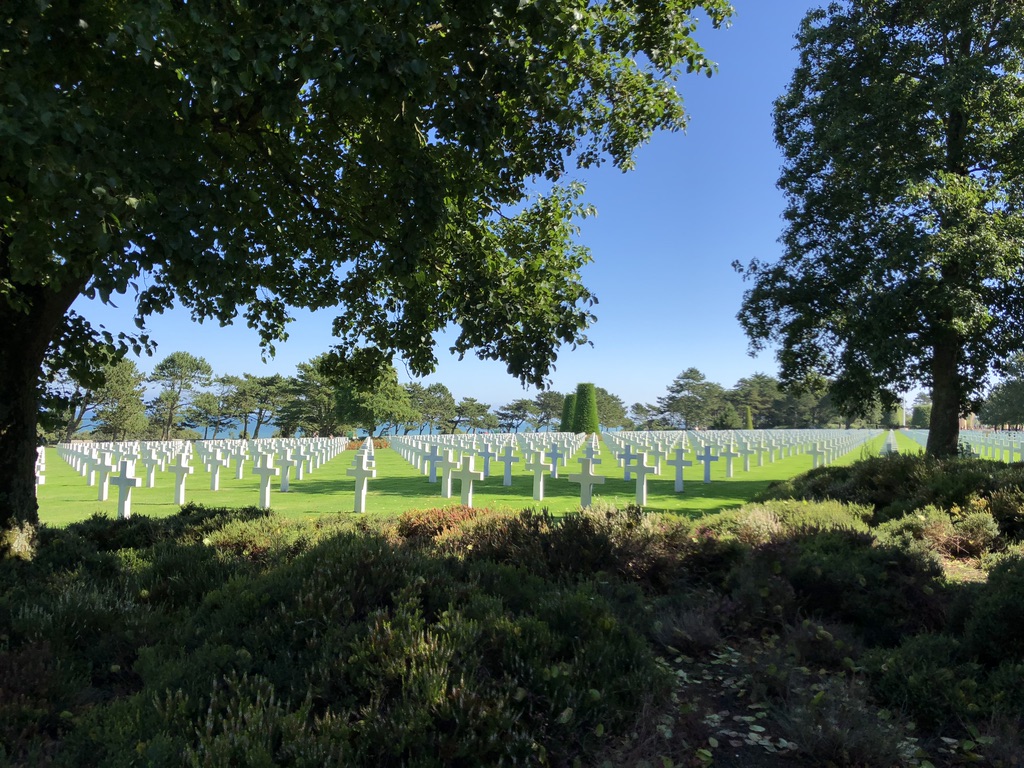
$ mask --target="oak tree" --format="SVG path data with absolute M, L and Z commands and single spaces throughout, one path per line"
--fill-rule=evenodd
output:
M 0 32 L 0 390 L 0 524 L 36 519 L 33 468 L 39 373 L 46 350 L 72 364 L 99 349 L 148 346 L 145 331 L 120 335 L 91 327 L 69 309 L 80 295 L 107 301 L 123 292 L 138 309 L 138 322 L 177 303 L 198 319 L 228 323 L 240 316 L 270 344 L 284 335 L 290 307 L 344 307 L 333 328 L 345 353 L 377 371 L 398 354 L 418 376 L 436 366 L 434 333 L 452 324 L 460 329 L 452 350 L 503 361 L 525 383 L 546 380 L 559 345 L 585 342 L 592 298 L 578 274 L 590 255 L 573 241 L 576 220 L 588 210 L 570 179 L 571 165 L 631 167 L 634 150 L 658 129 L 679 129 L 686 121 L 675 82 L 683 69 L 710 74 L 713 69 L 693 35 L 698 8 L 718 27 L 732 12 L 727 0 L 462 0 L 355 2 L 272 0 L 256 3 L 167 2 L 163 0 L 6 1 Z
M 740 319 L 756 350 L 777 343 L 783 383 L 812 384 L 827 376 L 836 403 L 845 413 L 869 409 L 882 391 L 883 406 L 892 410 L 900 394 L 922 384 L 932 391 L 928 453 L 947 456 L 957 452 L 959 415 L 977 406 L 991 371 L 998 370 L 1024 341 L 1024 121 L 1024 6 L 1013 0 L 844 0 L 807 14 L 796 38 L 801 59 L 786 93 L 775 104 L 775 137 L 786 158 L 779 184 L 787 199 L 782 257 L 774 264 L 756 260 L 741 269 L 754 284 L 745 294 Z

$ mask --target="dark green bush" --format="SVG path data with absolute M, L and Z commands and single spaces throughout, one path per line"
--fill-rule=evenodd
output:
M 1024 538 L 1024 492 L 1018 486 L 1009 486 L 996 491 L 992 495 L 990 501 L 991 514 L 996 521 L 1002 534 L 1009 539 L 1017 541 Z
M 774 483 L 754 500 L 761 501 L 785 499 L 831 500 L 871 506 L 875 511 L 872 522 L 877 525 L 897 518 L 932 504 L 944 510 L 968 507 L 972 499 L 988 499 L 1001 489 L 1024 487 L 1024 464 L 1009 464 L 972 458 L 937 459 L 924 455 L 890 454 L 886 456 L 868 458 L 848 466 L 818 468 L 784 482 Z
M 985 662 L 994 665 L 1006 660 L 1019 662 L 1024 661 L 1024 560 L 1014 558 L 1004 561 L 991 570 L 986 587 L 979 592 L 965 627 L 965 639 L 970 650 Z
M 892 645 L 911 633 L 940 627 L 944 617 L 943 604 L 937 592 L 942 574 L 941 568 L 931 560 L 898 548 L 877 545 L 869 534 L 838 530 L 804 533 L 756 549 L 740 569 L 754 569 L 755 574 L 771 573 L 787 581 L 793 591 L 796 608 L 807 615 L 850 624 L 868 645 Z M 754 584 L 766 577 L 754 575 Z
M 871 681 L 872 692 L 887 706 L 899 709 L 920 725 L 946 733 L 950 727 L 978 716 L 986 705 L 978 681 L 982 674 L 981 666 L 970 660 L 960 642 L 947 635 L 925 633 L 908 639 L 897 648 L 870 652 L 865 658 Z

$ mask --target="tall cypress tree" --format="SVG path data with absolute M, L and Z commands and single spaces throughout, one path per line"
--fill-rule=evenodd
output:
M 582 383 L 577 386 L 575 411 L 573 422 L 572 431 L 578 433 L 597 434 L 600 430 L 595 385 L 591 383 Z
M 576 407 L 577 397 L 576 393 L 571 393 L 566 396 L 563 406 L 562 415 L 559 430 L 561 432 L 568 432 L 572 431 Z

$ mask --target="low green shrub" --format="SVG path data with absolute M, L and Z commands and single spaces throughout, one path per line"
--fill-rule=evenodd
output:
M 966 642 L 972 653 L 988 664 L 995 665 L 1005 660 L 1020 662 L 1024 661 L 1024 571 L 1024 559 L 1012 558 L 999 563 L 990 571 L 987 583 L 977 596 L 964 630 Z
M 751 583 L 765 583 L 760 589 L 769 589 L 766 573 L 786 581 L 793 590 L 796 609 L 806 615 L 850 624 L 868 645 L 893 645 L 910 633 L 941 627 L 944 617 L 943 603 L 938 592 L 943 571 L 935 562 L 916 553 L 877 544 L 871 535 L 849 531 L 833 530 L 800 533 L 754 550 L 739 569 L 752 569 Z M 784 604 L 781 615 L 787 615 Z
M 955 725 L 978 716 L 984 708 L 984 695 L 979 686 L 982 669 L 979 664 L 970 660 L 960 641 L 948 635 L 924 633 L 907 639 L 897 648 L 872 651 L 865 656 L 865 663 L 871 682 L 872 691 L 884 705 L 898 709 L 922 726 L 945 733 Z
M 973 458 L 936 459 L 925 455 L 891 454 L 886 456 L 869 458 L 847 466 L 818 468 L 784 482 L 772 484 L 766 491 L 755 497 L 755 501 L 791 499 L 816 500 L 831 499 L 837 501 L 870 506 L 875 512 L 871 522 L 877 525 L 930 505 L 949 511 L 956 507 L 966 510 L 976 498 L 987 500 L 1001 490 L 1024 488 L 1024 464 L 1010 464 Z M 1020 511 L 1013 498 L 1007 498 L 1000 511 L 1007 510 L 1007 530 L 1014 530 L 1016 516 Z
M 1000 532 L 1007 538 L 1016 541 L 1024 540 L 1024 490 L 1017 486 L 1010 486 L 994 491 L 989 502 L 992 515 L 999 527 Z

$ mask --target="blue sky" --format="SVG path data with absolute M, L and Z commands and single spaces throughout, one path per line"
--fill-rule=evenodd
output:
M 782 158 L 772 139 L 772 102 L 784 91 L 795 65 L 794 35 L 805 12 L 821 4 L 804 0 L 735 0 L 737 11 L 730 29 L 699 28 L 697 36 L 720 69 L 715 77 L 683 76 L 678 84 L 691 119 L 687 132 L 660 135 L 638 153 L 636 169 L 624 174 L 608 166 L 583 175 L 588 201 L 597 207 L 598 215 L 583 222 L 580 241 L 591 249 L 595 261 L 584 270 L 584 282 L 598 296 L 597 322 L 588 334 L 594 346 L 561 350 L 552 382 L 555 389 L 569 392 L 580 382 L 592 382 L 622 397 L 626 403 L 654 401 L 680 371 L 693 366 L 726 387 L 757 371 L 776 373 L 774 355 L 747 356 L 747 341 L 735 318 L 745 286 L 731 265 L 734 260 L 773 259 L 779 252 L 783 198 L 775 187 Z M 159 345 L 155 356 L 138 361 L 146 372 L 161 358 L 180 348 L 205 357 L 218 373 L 293 374 L 295 366 L 332 346 L 330 309 L 314 314 L 296 309 L 289 340 L 278 345 L 276 356 L 264 364 L 256 335 L 243 326 L 195 325 L 184 311 L 172 311 L 149 320 L 149 331 Z M 471 396 L 497 407 L 514 399 L 533 396 L 498 363 L 467 358 L 461 361 L 446 352 L 451 341 L 442 336 L 439 342 L 439 371 L 422 382 L 443 381 L 457 397 Z M 82 300 L 74 307 L 87 317 L 114 330 L 132 329 L 130 301 L 125 297 L 116 310 Z M 408 374 L 399 366 L 400 379 L 409 380 Z

